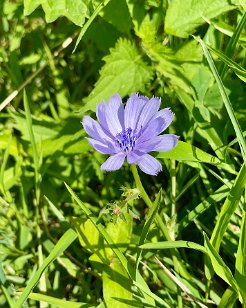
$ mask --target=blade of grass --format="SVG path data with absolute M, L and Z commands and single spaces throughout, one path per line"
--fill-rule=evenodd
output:
M 205 211 L 213 204 L 219 202 L 226 197 L 229 191 L 229 188 L 225 185 L 223 185 L 207 198 L 200 203 L 182 219 L 175 227 L 175 231 L 179 233 L 191 223 L 200 215 Z
M 156 256 L 155 259 L 156 261 L 164 271 L 176 284 L 180 289 L 188 295 L 192 300 L 193 301 L 199 306 L 203 308 L 208 308 L 207 306 L 202 303 L 196 298 L 194 296 L 192 293 L 183 282 L 179 279 L 173 274 L 171 272 L 164 264 L 160 262 L 160 261 Z
M 50 207 L 52 211 L 56 216 L 59 220 L 60 221 L 65 221 L 66 219 L 62 213 L 57 208 L 48 198 L 49 197 L 44 196 L 45 199 Z
M 176 241 L 167 241 L 161 242 L 147 243 L 139 246 L 140 248 L 145 249 L 164 249 L 181 248 L 185 248 L 194 249 L 202 252 L 206 254 L 207 252 L 204 246 L 198 244 L 193 242 L 187 241 L 180 240 Z
M 221 52 L 208 45 L 206 45 L 208 49 L 212 51 L 216 56 L 218 56 L 220 60 L 221 60 L 230 67 L 241 80 L 246 81 L 246 70 Z
M 230 285 L 237 293 L 238 291 L 238 285 L 229 268 L 225 263 L 209 240 L 206 234 L 204 232 L 204 245 L 207 251 L 207 253 L 211 261 L 213 268 L 217 275 Z
M 235 308 L 235 305 L 238 298 L 238 295 L 232 287 L 228 287 L 224 293 L 218 306 L 218 308 Z
M 216 224 L 211 236 L 211 244 L 215 247 L 216 251 L 219 251 L 219 248 L 224 234 L 226 230 L 231 217 L 233 214 L 238 204 L 241 197 L 246 184 L 246 168 L 244 163 L 232 187 L 229 192 L 227 197 L 222 207 L 218 216 Z
M 212 233 L 210 241 L 216 252 L 218 252 L 220 247 L 221 242 L 230 221 L 231 217 L 235 211 L 241 197 L 246 184 L 246 168 L 244 163 L 231 189 L 230 190 L 218 216 L 217 221 Z M 213 277 L 214 273 L 214 269 L 209 259 L 205 257 L 205 272 L 206 276 L 209 280 Z
M 142 231 L 139 242 L 139 247 L 144 243 L 145 239 L 146 239 L 150 229 L 150 227 L 154 220 L 157 213 L 158 213 L 161 191 L 160 191 L 157 196 L 154 203 L 153 207 L 150 210 L 146 220 L 143 228 Z M 138 269 L 139 264 L 142 252 L 142 249 L 141 249 L 137 251 L 136 265 L 136 269 Z
M 3 195 L 7 194 L 6 195 L 7 199 L 9 199 L 9 197 L 6 191 L 5 190 L 4 175 L 5 169 L 7 165 L 8 160 L 10 152 L 11 143 L 12 139 L 12 135 L 9 136 L 8 144 L 4 153 L 1 166 L 0 169 L 0 192 L 1 190 Z
M 205 56 L 216 81 L 223 101 L 229 116 L 234 129 L 236 134 L 241 151 L 244 161 L 246 160 L 246 144 L 241 128 L 237 119 L 234 112 L 232 105 L 226 92 L 223 83 L 214 63 L 212 58 L 206 46 L 203 41 L 200 38 L 199 41 L 202 47 Z
M 236 45 L 239 39 L 240 35 L 242 31 L 245 27 L 246 21 L 246 13 L 245 11 L 239 23 L 238 24 L 236 29 L 229 41 L 228 45 L 227 45 L 225 53 L 227 57 L 232 57 L 233 54 L 236 47 Z M 224 79 L 225 73 L 226 75 L 227 68 L 225 64 L 223 64 L 220 69 L 219 72 L 221 79 Z
M 111 1 L 109 0 L 105 0 L 99 4 L 88 20 L 84 25 L 81 30 L 79 35 L 76 41 L 75 48 L 74 46 L 73 53 L 74 53 L 77 48 L 77 47 L 85 33 L 89 27 L 92 22 L 103 8 Z
M 61 254 L 68 248 L 77 237 L 77 233 L 72 229 L 68 229 L 59 240 L 52 251 L 44 261 L 42 265 L 34 275 L 28 283 L 14 307 L 18 308 L 22 307 L 23 303 L 25 302 L 32 290 L 40 280 L 41 276 L 45 270 L 49 265 L 51 263 Z
M 243 299 L 244 305 L 246 305 L 246 257 L 245 259 L 246 253 L 246 214 L 244 211 L 241 226 L 241 231 L 238 248 L 236 257 L 235 278 L 237 282 Z
M 37 206 L 39 203 L 39 196 L 40 198 L 39 187 L 40 180 L 39 173 L 39 168 L 40 157 L 38 153 L 36 145 L 35 138 L 32 127 L 32 118 L 28 100 L 27 95 L 25 89 L 24 91 L 24 107 L 27 125 L 28 130 L 33 154 L 34 169 L 35 175 L 35 184 L 36 198 Z
M 55 306 L 56 307 L 65 308 L 69 307 L 70 308 L 78 308 L 82 307 L 87 308 L 91 307 L 96 307 L 95 305 L 91 305 L 86 303 L 78 302 L 67 301 L 62 299 L 57 298 L 38 293 L 30 293 L 28 297 L 29 298 L 33 300 L 41 302 L 45 302 Z M 16 292 L 17 294 L 19 293 L 17 292 Z

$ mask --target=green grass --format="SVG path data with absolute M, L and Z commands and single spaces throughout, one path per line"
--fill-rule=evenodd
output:
M 245 5 L 226 0 L 168 1 L 109 0 L 101 1 L 67 0 L 67 6 L 57 2 L 22 0 L 11 1 L 3 0 L 0 5 L 1 22 L 0 33 L 0 227 L 0 306 L 13 308 L 26 307 L 107 307 L 111 308 L 144 307 L 218 307 L 223 308 L 246 307 L 245 184 L 246 127 L 245 86 L 246 20 Z M 120 170 L 113 172 L 101 172 L 100 167 L 107 157 L 92 149 L 85 138 L 86 134 L 80 122 L 85 114 L 94 117 L 97 103 L 119 92 L 125 102 L 132 92 L 138 92 L 149 97 L 156 96 L 162 99 L 161 108 L 170 107 L 176 116 L 168 131 L 181 137 L 172 151 L 152 154 L 162 163 L 163 171 L 155 177 L 144 174 L 134 166 L 124 165 Z

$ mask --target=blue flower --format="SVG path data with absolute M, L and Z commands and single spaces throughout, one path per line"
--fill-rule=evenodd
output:
M 105 101 L 101 101 L 97 106 L 96 113 L 98 122 L 88 116 L 84 116 L 82 124 L 86 132 L 92 138 L 87 138 L 92 147 L 101 153 L 111 155 L 101 166 L 101 170 L 112 171 L 117 170 L 121 168 L 126 157 L 129 164 L 136 164 L 144 172 L 151 175 L 155 175 L 162 170 L 162 166 L 159 161 L 147 153 L 154 151 L 161 152 L 169 151 L 177 145 L 178 136 L 171 134 L 160 135 L 172 122 L 174 115 L 169 108 L 159 110 L 161 99 L 154 97 L 150 98 L 133 93 L 129 98 L 125 106 L 123 105 L 122 100 L 118 94 L 115 95 L 110 98 L 107 105 Z

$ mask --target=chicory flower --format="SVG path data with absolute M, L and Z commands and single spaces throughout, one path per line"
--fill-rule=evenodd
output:
M 101 170 L 112 171 L 120 169 L 126 157 L 128 164 L 136 164 L 144 172 L 151 175 L 155 175 L 162 170 L 162 166 L 160 162 L 147 153 L 154 151 L 161 152 L 169 151 L 177 145 L 178 136 L 171 134 L 160 135 L 172 122 L 174 115 L 169 108 L 159 110 L 161 99 L 156 97 L 150 98 L 133 93 L 129 98 L 125 106 L 123 105 L 121 97 L 117 94 L 110 98 L 108 104 L 103 100 L 97 105 L 96 114 L 98 122 L 88 116 L 84 116 L 82 124 L 86 132 L 92 138 L 87 138 L 92 147 L 101 153 L 111 155 L 101 166 Z

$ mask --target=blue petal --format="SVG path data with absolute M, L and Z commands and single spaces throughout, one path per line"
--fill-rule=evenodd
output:
M 147 153 L 152 151 L 165 152 L 170 150 L 176 146 L 178 138 L 178 136 L 171 134 L 164 134 L 166 135 L 157 136 L 141 143 L 137 145 L 137 149 L 142 152 Z
M 84 116 L 83 119 L 83 121 L 81 122 L 85 130 L 88 134 L 90 136 L 94 139 L 101 141 L 107 140 L 107 142 L 114 142 L 114 141 L 100 125 L 99 123 L 90 117 L 88 116 Z
M 158 173 L 158 172 L 162 171 L 162 166 L 159 161 L 155 159 L 155 158 L 148 154 L 144 154 L 141 159 L 138 163 L 138 165 L 141 170 L 147 174 L 152 175 L 157 175 Z
M 117 94 L 116 94 L 109 99 L 109 101 L 108 105 L 104 106 L 104 115 L 105 113 L 104 121 L 99 123 L 101 123 L 113 136 L 115 136 L 124 130 L 124 107 L 121 99 L 119 95 Z
M 108 128 L 106 118 L 106 111 L 107 105 L 105 101 L 103 100 L 97 105 L 96 110 L 96 115 L 101 125 L 108 131 L 109 131 Z
M 140 114 L 145 103 L 143 99 L 139 99 L 138 95 L 135 93 L 133 93 L 129 98 L 127 101 L 125 108 L 125 129 L 130 128 L 134 130 L 135 130 L 136 127 L 139 119 Z
M 152 120 L 154 120 L 156 118 L 161 118 L 163 121 L 163 125 L 161 129 L 161 132 L 160 133 L 164 131 L 171 123 L 172 122 L 174 117 L 174 113 L 172 112 L 170 108 L 165 108 L 161 110 L 155 115 L 157 116 L 154 116 Z
M 158 138 L 160 142 L 159 143 L 156 147 L 153 148 L 153 151 L 164 152 L 168 151 L 174 148 L 177 144 L 178 139 L 179 137 L 175 135 L 171 134 L 166 134 L 161 136 L 155 137 Z
M 163 126 L 163 119 L 159 118 L 155 118 L 157 119 L 152 120 L 144 129 L 140 136 L 139 137 L 136 142 L 136 147 L 138 147 L 138 145 L 148 140 L 152 139 L 158 135 L 161 131 Z
M 124 162 L 125 156 L 126 156 L 125 153 L 120 152 L 120 153 L 114 155 L 109 157 L 101 166 L 101 170 L 112 171 L 120 169 Z
M 99 152 L 103 154 L 114 154 L 115 152 L 115 148 L 110 144 L 100 142 L 100 141 L 89 138 L 86 138 L 89 142 L 91 146 Z
M 142 107 L 141 113 L 139 117 L 138 124 L 137 123 L 138 129 L 144 129 L 144 128 L 149 122 L 157 113 L 159 109 L 161 100 L 158 98 L 152 97 L 147 103 L 146 100 L 143 109 Z
M 138 162 L 144 154 L 144 153 L 139 152 L 141 151 L 134 150 L 130 152 L 127 155 L 127 162 L 130 164 L 137 164 Z
M 110 97 L 108 105 L 106 104 L 104 100 L 102 101 L 97 105 L 96 112 L 97 117 L 101 125 L 108 133 L 110 135 L 113 137 L 117 136 L 116 135 L 124 130 L 124 107 L 121 100 L 120 96 L 117 94 L 111 97 Z

